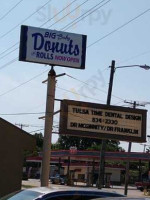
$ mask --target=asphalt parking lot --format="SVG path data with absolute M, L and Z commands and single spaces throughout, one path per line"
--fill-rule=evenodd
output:
M 126 196 L 131 197 L 150 197 L 150 195 L 148 194 L 144 194 L 144 192 L 142 192 L 136 189 L 136 187 L 129 186 L 128 189 L 128 195 Z M 40 180 L 38 179 L 30 179 L 26 181 L 22 181 L 22 188 L 38 187 L 40 186 Z M 112 192 L 116 192 L 122 194 L 124 194 L 124 186 L 114 186 L 110 188 L 104 188 L 101 190 Z M 49 187 L 62 188 L 71 187 L 69 186 L 59 185 L 53 184 L 52 185 L 50 182 Z M 76 186 L 74 187 L 80 187 L 84 188 L 83 187 L 87 188 L 84 184 L 80 184 L 79 186 L 79 184 Z M 89 187 L 94 189 L 92 190 L 97 190 L 97 188 L 93 187 Z

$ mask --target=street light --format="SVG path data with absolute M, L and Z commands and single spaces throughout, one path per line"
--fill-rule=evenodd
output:
M 150 66 L 146 65 L 135 65 L 119 66 L 115 67 L 115 62 L 116 61 L 112 60 L 112 63 L 110 67 L 111 71 L 110 69 L 110 76 L 108 92 L 107 99 L 107 105 L 110 105 L 111 101 L 112 91 L 114 75 L 115 70 L 119 68 L 139 67 L 145 69 L 145 70 L 149 70 L 150 68 Z M 103 184 L 104 179 L 105 167 L 105 154 L 106 144 L 106 140 L 103 139 L 102 142 L 101 150 L 100 155 L 100 164 L 99 171 L 98 184 L 98 188 L 101 189 Z M 130 152 L 131 148 L 131 141 L 129 144 L 128 152 Z M 128 183 L 126 183 L 126 189 L 125 193 L 127 193 L 127 187 Z
M 149 66 L 145 64 L 146 65 L 133 65 L 125 66 L 121 66 L 115 67 L 115 69 L 118 68 L 123 68 L 134 67 L 138 67 L 142 68 L 146 70 L 149 70 L 150 68 L 150 66 Z

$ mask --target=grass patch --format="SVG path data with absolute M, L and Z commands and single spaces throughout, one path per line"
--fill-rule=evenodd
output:
M 26 185 L 22 184 L 22 188 L 28 189 L 29 188 L 34 188 L 36 186 Z

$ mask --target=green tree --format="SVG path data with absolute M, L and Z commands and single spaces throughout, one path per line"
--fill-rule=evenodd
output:
M 68 136 L 60 135 L 57 143 L 56 144 L 57 148 L 55 149 L 61 149 L 68 150 L 70 147 L 75 146 L 76 146 L 78 150 L 100 150 L 101 148 L 101 144 L 102 140 L 98 139 L 90 138 L 78 137 L 72 136 Z M 107 143 L 106 148 L 107 151 L 124 151 L 124 149 L 118 145 L 120 145 L 120 142 L 118 141 L 107 140 L 106 143 Z
M 119 141 L 111 140 L 107 140 L 107 146 L 106 147 L 107 151 L 119 151 L 124 152 L 125 151 L 122 147 L 118 146 L 121 144 L 120 143 Z
M 36 140 L 36 148 L 37 152 L 38 152 L 42 151 L 43 145 L 43 137 L 42 133 L 35 133 L 34 136 Z
M 66 150 L 73 146 L 76 146 L 78 150 L 83 150 L 87 149 L 93 145 L 99 145 L 101 142 L 101 140 L 90 138 L 78 137 L 72 136 L 68 136 L 60 135 L 58 140 L 57 144 L 59 147 L 59 149 L 63 149 Z

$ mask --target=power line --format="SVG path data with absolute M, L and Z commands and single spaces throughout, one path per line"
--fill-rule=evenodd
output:
M 87 95 L 82 95 L 78 93 L 74 92 L 71 91 L 57 86 L 55 87 L 61 90 L 64 90 L 65 91 L 76 95 L 81 96 L 85 98 L 87 98 L 101 102 L 105 102 L 104 101 L 94 98 L 86 96 Z
M 75 8 L 66 15 L 61 18 L 54 23 L 50 26 L 47 28 L 49 28 L 54 25 L 60 21 L 73 12 L 81 6 L 88 2 L 90 0 L 87 0 L 85 1 L 81 4 Z M 75 0 L 66 7 L 59 12 L 54 16 L 56 16 L 62 12 L 64 10 L 70 5 L 76 1 L 77 0 Z M 16 48 L 8 53 L 2 57 L 0 59 L 1 59 L 13 52 L 19 48 L 18 46 L 17 48 Z M 18 44 L 20 43 L 19 42 L 15 43 L 12 47 L 9 48 L 10 51 L 10 48 L 12 48 Z M 1 55 L 6 52 L 7 52 L 8 49 L 6 50 L 0 54 Z M 40 27 L 44 25 L 45 23 L 40 26 Z M 50 19 L 51 21 L 54 17 Z M 106 1 L 104 0 L 101 2 Z
M 89 1 L 90 0 L 87 0 L 83 2 L 83 3 L 76 7 L 74 9 L 64 16 L 51 25 L 46 28 L 49 28 L 51 27 L 66 17 L 70 14 L 72 13 L 83 5 Z
M 85 4 L 85 3 L 89 1 L 90 0 L 87 0 L 85 1 L 70 12 L 58 20 L 50 26 L 48 28 L 52 27 L 54 25 L 66 17 L 77 9 L 81 6 Z M 69 6 L 75 2 L 77 0 L 75 0 L 63 9 L 58 12 L 55 16 L 49 19 L 46 23 L 49 21 L 50 21 L 55 17 L 62 12 Z M 0 55 L 4 53 L 12 48 L 18 44 L 20 43 L 18 42 L 16 43 L 8 49 L 1 53 Z M 41 27 L 46 24 L 44 23 L 39 27 Z M 24 22 L 20 23 L 19 25 L 23 23 Z M 25 19 L 24 21 L 26 21 Z
M 39 125 L 29 124 L 17 123 L 14 124 L 18 126 L 22 127 L 20 126 L 31 127 L 45 127 L 43 125 Z
M 5 56 L 0 57 L 0 60 L 7 56 L 18 49 L 18 47 L 13 50 L 4 55 Z
M 0 93 L 0 97 L 11 92 L 20 87 L 23 85 L 24 85 L 29 82 L 38 77 L 44 73 L 48 71 L 47 69 L 45 72 L 44 70 L 44 72 L 37 75 L 27 81 L 26 81 L 15 87 L 1 94 Z M 98 90 L 106 94 L 107 94 L 107 92 L 96 87 L 94 87 L 85 82 L 78 79 L 74 77 L 67 74 L 66 74 L 68 77 L 73 78 L 73 79 L 78 81 L 84 84 L 89 85 L 89 86 Z M 77 95 L 82 96 L 86 98 L 89 98 L 94 100 L 99 101 L 98 99 L 93 99 L 95 98 L 85 96 L 78 93 L 73 92 L 69 90 L 67 90 L 65 91 L 70 92 Z M 114 95 L 111 95 L 114 97 L 123 101 L 125 100 L 121 98 Z M 65 89 L 57 87 L 60 89 L 61 89 L 65 90 Z
M 0 21 L 6 17 L 8 14 L 9 16 L 9 13 L 15 9 L 23 0 L 21 0 L 17 3 L 9 10 L 0 18 Z
M 35 76 L 27 81 L 26 81 L 15 87 L 1 94 L 0 93 L 0 97 L 11 92 L 20 87 L 23 85 L 25 85 L 27 83 L 40 76 L 46 72 L 49 70 L 47 70 Z M 63 90 L 77 95 L 82 96 L 86 98 L 93 99 L 94 100 L 99 101 L 101 100 L 97 99 L 83 95 L 79 94 L 80 93 L 73 92 L 69 90 L 61 88 L 57 86 L 57 88 Z
M 113 106 L 118 105 L 124 102 L 124 100 L 118 102 L 112 105 L 115 105 Z
M 87 17 L 91 14 L 96 11 L 100 8 L 102 7 L 111 1 L 112 0 L 109 0 L 102 5 L 98 7 L 97 6 L 103 3 L 105 0 L 102 1 L 94 6 L 86 12 L 79 17 L 74 20 L 67 25 L 62 29 L 61 30 L 65 31 L 69 29 L 71 27 L 78 23 L 82 20 Z M 87 15 L 85 14 L 90 13 Z M 80 19 L 77 21 L 75 20 Z M 94 9 L 95 8 L 97 9 Z
M 34 131 L 28 132 L 31 133 L 38 132 L 43 130 L 45 129 L 39 129 Z M 59 132 L 53 132 L 52 130 L 52 134 L 59 134 Z
M 31 125 L 29 124 L 30 127 L 45 127 L 42 125 Z
M 14 59 L 5 64 L 0 67 L 0 70 L 4 68 L 17 61 L 19 59 L 17 58 Z
M 37 113 L 0 113 L 0 115 L 10 116 L 21 115 L 37 115 L 45 113 L 46 112 L 37 112 L 39 113 L 35 112 Z
M 119 62 L 117 62 L 117 64 L 124 63 L 126 62 L 134 59 L 145 55 L 150 53 L 150 50 L 146 51 L 145 51 L 139 54 L 133 56 L 129 58 Z
M 24 85 L 29 82 L 40 76 L 50 70 L 45 70 L 45 71 L 33 77 L 27 81 L 26 81 L 15 87 L 1 94 L 0 93 L 0 97 L 11 92 L 15 90 L 23 85 Z
M 16 43 L 7 49 L 0 53 L 0 55 L 2 55 L 6 52 L 13 48 L 14 47 L 18 44 L 20 43 L 18 42 Z
M 137 16 L 125 23 L 113 31 L 109 33 L 93 43 L 88 46 L 87 48 L 89 48 L 94 45 L 101 40 L 107 37 L 113 33 L 119 30 L 130 23 L 135 20 L 149 11 L 150 11 L 150 9 L 147 9 L 147 10 L 143 12 Z M 12 60 L 8 63 L 4 65 L 0 68 L 1 69 L 5 67 L 6 67 L 6 66 L 11 64 L 11 62 L 15 62 L 16 61 L 16 57 L 14 60 Z M 0 95 L 1 96 L 8 93 L 8 92 L 12 92 L 10 91 L 15 90 L 13 89 L 8 91 L 7 92 Z M 15 88 L 15 89 L 21 86 L 22 85 L 23 85 L 27 82 L 24 83 Z M 32 80 L 35 78 L 37 77 L 33 77 Z M 84 4 L 86 2 L 85 0 Z M 27 81 L 28 82 L 31 80 Z
M 75 0 L 69 4 L 61 10 L 51 18 L 49 19 L 40 26 L 41 27 L 45 25 L 47 23 L 53 19 L 61 13 L 67 8 L 73 4 L 73 3 L 77 1 L 78 0 Z M 0 54 L 1 56 L 3 54 L 18 44 L 20 43 L 18 42 L 16 43 L 9 48 L 4 51 L 1 53 Z M 15 49 L 11 51 L 7 54 L 0 58 L 1 59 L 13 52 L 18 49 L 18 47 L 16 48 Z
M 130 23 L 138 18 L 142 16 L 148 12 L 150 11 L 150 9 L 148 9 L 146 10 L 130 20 L 117 28 L 112 31 L 99 39 L 94 42 L 88 46 L 86 47 L 89 48 L 97 43 L 102 40 L 106 38 L 112 34 L 116 32 Z M 65 17 L 67 16 L 65 14 L 65 16 L 50 26 L 47 28 L 49 28 L 61 20 Z M 13 47 L 17 44 L 19 43 L 19 42 L 15 44 L 11 47 Z M 6 49 L 5 53 L 7 51 Z M 69 13 L 70 14 L 72 11 Z M 77 7 L 76 8 L 77 10 Z
M 106 38 L 116 32 L 124 27 L 130 23 L 137 19 L 145 14 L 150 11 L 150 8 L 146 10 L 135 17 L 125 23 L 112 31 L 99 39 L 94 42 L 88 46 L 88 48 L 94 45 L 100 41 Z
M 73 3 L 77 1 L 78 0 L 75 0 L 73 1 L 61 10 L 57 13 L 51 18 L 49 19 L 40 26 L 41 27 L 45 25 L 47 23 L 53 19 L 61 13 L 67 8 L 73 4 Z
M 87 85 L 100 91 L 101 92 L 105 93 L 106 95 L 107 93 L 107 92 L 96 87 L 89 84 L 74 77 L 67 74 L 66 73 L 67 76 L 82 83 Z M 111 95 L 114 97 L 123 101 L 125 100 L 121 98 L 114 95 Z
M 28 132 L 31 133 L 38 132 L 42 130 L 44 130 L 44 127 L 43 129 L 39 129 L 34 131 Z
M 48 1 L 42 6 L 30 15 L 26 18 L 16 25 L 11 29 L 2 35 L 0 36 L 0 40 L 1 39 L 10 33 L 15 29 L 26 21 L 30 18 L 36 13 L 44 7 L 50 2 L 53 0 L 50 0 Z

